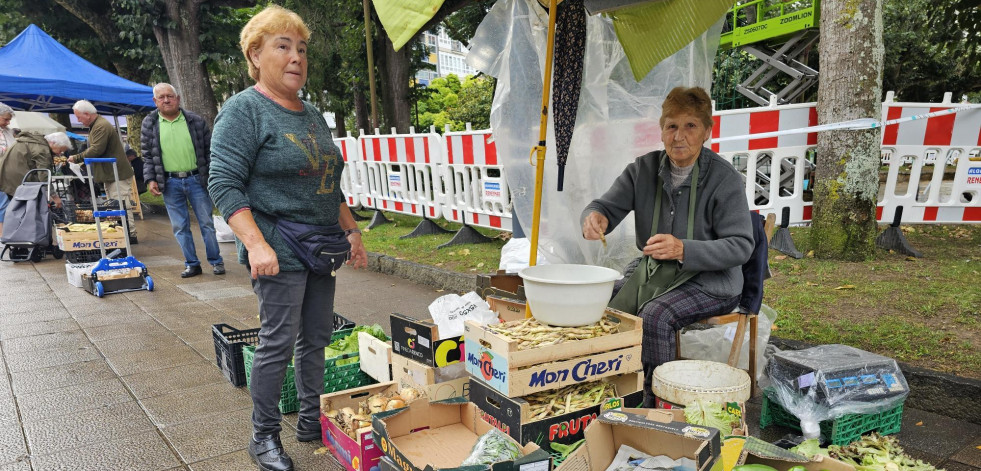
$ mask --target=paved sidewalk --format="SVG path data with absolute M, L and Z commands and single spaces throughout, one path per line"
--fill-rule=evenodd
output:
M 220 322 L 240 328 L 258 327 L 257 306 L 245 269 L 236 262 L 233 244 L 221 244 L 229 273 L 214 277 L 206 265 L 204 275 L 185 280 L 179 276 L 184 264 L 165 215 L 157 214 L 138 222 L 141 243 L 133 248 L 137 258 L 146 264 L 155 282 L 155 291 L 112 294 L 100 299 L 67 283 L 63 262 L 48 258 L 39 264 L 0 263 L 0 471 L 43 470 L 255 470 L 245 449 L 250 430 L 251 401 L 245 389 L 232 387 L 216 368 L 210 326 Z M 428 316 L 427 305 L 442 294 L 439 290 L 375 272 L 345 269 L 340 272 L 335 310 L 357 323 L 377 323 L 389 330 L 388 315 L 395 311 L 421 317 Z M 981 426 L 913 409 L 906 409 L 901 438 L 908 451 L 950 471 L 973 471 L 981 467 Z M 285 416 L 282 440 L 300 470 L 341 470 L 329 454 L 316 455 L 319 443 L 298 443 L 292 435 L 296 414 Z M 750 405 L 749 422 L 757 434 L 759 403 Z M 768 427 L 763 438 L 778 438 L 788 431 Z

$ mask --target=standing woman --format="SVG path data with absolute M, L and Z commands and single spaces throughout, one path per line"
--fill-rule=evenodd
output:
M 324 352 L 332 333 L 335 280 L 333 273 L 309 269 L 284 238 L 277 224 L 285 222 L 325 226 L 339 225 L 351 245 L 351 258 L 347 263 L 357 268 L 366 266 L 367 259 L 361 236 L 341 191 L 339 181 L 344 162 L 320 111 L 297 96 L 307 79 L 307 42 L 311 33 L 298 14 L 272 4 L 252 18 L 241 32 L 240 45 L 256 84 L 226 101 L 216 119 L 211 147 L 211 171 L 208 189 L 215 203 L 235 234 L 239 260 L 251 273 L 253 289 L 258 298 L 261 327 L 251 377 L 253 436 L 247 449 L 260 469 L 278 471 L 294 469 L 279 439 L 281 415 L 277 407 L 287 366 L 294 356 L 296 384 L 300 405 L 296 436 L 299 441 L 320 440 L 319 395 L 323 393 Z

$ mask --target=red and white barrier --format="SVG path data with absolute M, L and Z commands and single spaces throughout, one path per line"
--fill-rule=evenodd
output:
M 445 190 L 442 208 L 444 218 L 469 225 L 508 231 L 512 230 L 511 209 L 511 201 L 502 166 L 498 158 L 496 147 L 490 130 L 468 131 L 444 133 L 446 160 L 443 173 Z
M 341 188 L 345 196 L 345 200 L 350 208 L 358 209 L 362 206 L 358 196 L 365 193 L 362 183 L 365 179 L 362 174 L 364 165 L 359 150 L 358 142 L 349 134 L 347 137 L 334 139 L 334 144 L 340 149 L 345 165 L 341 179 Z
M 423 134 L 406 134 L 378 135 L 376 129 L 376 135 L 363 135 L 359 140 L 367 176 L 367 195 L 361 199 L 363 205 L 375 209 L 395 212 L 434 219 L 440 216 L 440 208 L 433 180 L 434 175 L 439 175 L 439 167 L 442 161 L 441 145 L 441 137 L 434 132 Z
M 811 221 L 812 204 L 806 196 L 818 132 L 830 128 L 868 129 L 883 126 L 881 160 L 889 168 L 877 205 L 877 220 L 890 224 L 899 206 L 904 208 L 902 223 L 981 223 L 981 108 L 951 103 L 949 93 L 940 104 L 893 102 L 891 92 L 882 106 L 882 122 L 872 119 L 818 126 L 815 104 L 788 105 L 715 112 L 712 148 L 748 176 L 745 194 L 751 210 L 780 217 L 784 209 L 789 209 L 789 224 L 806 224 Z M 441 217 L 461 224 L 511 231 L 511 198 L 491 130 L 467 130 L 461 132 L 394 134 L 386 136 L 363 134 L 356 142 L 353 138 L 336 139 L 347 163 L 342 185 L 349 204 L 431 218 Z M 631 121 L 612 126 L 577 129 L 575 143 L 606 149 L 609 142 L 619 142 L 623 151 L 638 155 L 660 146 L 660 132 L 655 121 Z M 921 183 L 921 176 L 930 175 Z

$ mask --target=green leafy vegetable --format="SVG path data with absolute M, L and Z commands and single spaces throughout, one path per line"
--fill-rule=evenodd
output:
M 810 459 L 818 455 L 829 456 L 829 452 L 827 450 L 820 447 L 820 443 L 818 439 L 809 439 L 790 449 L 792 451 L 802 455 Z
M 709 401 L 696 400 L 696 401 L 685 406 L 685 421 L 691 424 L 706 426 L 718 429 L 722 436 L 731 435 L 732 429 L 740 426 L 740 418 L 733 414 L 729 413 L 723 405 Z
M 390 340 L 378 323 L 370 326 L 358 326 L 353 328 L 351 334 L 345 337 L 336 340 L 325 348 L 325 358 L 331 358 L 350 353 L 355 353 L 359 352 L 358 332 L 365 332 L 381 340 L 386 341 Z M 336 364 L 338 366 L 355 363 L 359 361 L 358 357 L 339 359 Z
M 584 443 L 584 439 L 580 439 L 580 440 L 568 445 L 563 444 L 555 442 L 550 443 L 550 447 L 556 452 L 560 454 L 560 460 L 564 460 L 583 443 Z
M 889 436 L 883 436 L 873 433 L 862 438 L 846 446 L 831 445 L 828 449 L 830 456 L 856 467 L 856 471 L 936 471 L 937 469 L 932 465 L 906 455 L 895 437 Z

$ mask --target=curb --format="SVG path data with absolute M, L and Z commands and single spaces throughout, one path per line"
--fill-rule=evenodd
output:
M 961 377 L 907 364 L 897 361 L 910 388 L 910 393 L 904 404 L 906 406 L 981 425 L 981 410 L 976 406 L 981 395 L 981 380 Z M 783 350 L 799 350 L 811 347 L 815 345 L 804 342 L 770 336 L 769 343 Z
M 368 252 L 368 270 L 398 277 L 421 284 L 432 286 L 438 289 L 462 293 L 466 293 L 477 289 L 477 275 L 468 275 L 400 259 L 379 253 Z
M 978 398 L 981 398 L 981 380 L 970 379 L 898 362 L 911 390 L 910 394 L 905 402 L 906 406 L 974 423 L 981 424 L 981 408 L 977 407 Z M 368 252 L 368 268 L 373 271 L 400 277 L 414 282 L 453 292 L 466 293 L 477 289 L 477 275 L 462 274 L 377 253 Z M 798 350 L 814 346 L 813 344 L 770 336 L 770 343 L 780 349 Z

